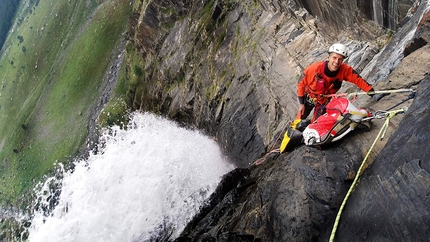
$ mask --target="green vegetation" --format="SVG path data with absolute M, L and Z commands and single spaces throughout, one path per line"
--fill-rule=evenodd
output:
M 210 17 L 213 11 L 214 2 L 215 2 L 214 0 L 210 0 L 205 6 L 202 10 L 201 13 L 201 17 L 205 16 L 209 16 Z
M 103 75 L 107 69 L 112 52 L 125 29 L 131 10 L 128 1 L 118 1 L 112 0 L 102 1 L 92 0 L 89 8 L 86 1 L 75 1 L 60 0 L 52 2 L 37 1 L 31 6 L 21 10 L 18 17 L 20 25 L 8 36 L 0 61 L 0 181 L 0 204 L 16 204 L 20 196 L 29 189 L 45 174 L 51 171 L 55 162 L 64 162 L 76 155 L 86 138 L 89 112 L 98 100 L 99 90 Z M 110 108 L 116 107 L 113 103 Z
M 389 39 L 391 39 L 393 35 L 393 33 L 391 29 L 387 29 L 387 33 L 386 31 L 387 37 Z
M 99 125 L 103 127 L 113 126 L 114 125 L 118 125 L 122 127 L 123 128 L 128 122 L 128 114 L 129 112 L 128 107 L 123 98 L 113 98 L 103 110 L 100 115 L 99 118 Z
M 216 83 L 213 83 L 213 84 L 205 89 L 205 95 L 207 100 L 212 100 L 214 97 L 216 93 L 217 89 L 217 87 L 218 87 Z
M 139 84 L 144 81 L 146 74 L 142 68 L 145 66 L 141 56 L 137 51 L 132 45 L 128 43 L 126 47 L 127 55 L 127 59 L 129 63 L 133 63 L 133 70 L 130 70 L 126 73 L 122 72 L 120 77 L 115 91 L 116 95 L 120 95 L 125 92 L 125 98 L 127 103 L 132 107 L 133 99 L 137 96 L 143 96 L 146 91 L 144 86 Z M 127 68 L 121 68 L 123 70 Z

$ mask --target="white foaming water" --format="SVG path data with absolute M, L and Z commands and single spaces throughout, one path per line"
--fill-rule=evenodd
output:
M 111 135 L 103 135 L 105 145 L 102 151 L 90 156 L 88 160 L 79 162 L 74 172 L 65 172 L 62 182 L 62 191 L 59 204 L 48 218 L 39 212 L 36 213 L 29 231 L 29 241 L 144 241 L 149 240 L 164 230 L 172 233 L 171 238 L 176 238 L 199 208 L 214 190 L 223 175 L 235 168 L 224 159 L 216 143 L 201 133 L 180 128 L 174 123 L 151 114 L 135 114 L 132 121 L 133 127 L 128 130 L 114 129 Z

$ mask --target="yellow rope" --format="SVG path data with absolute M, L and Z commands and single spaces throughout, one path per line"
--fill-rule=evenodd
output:
M 387 94 L 403 92 L 414 92 L 414 89 L 395 89 L 393 90 L 383 90 L 375 91 L 363 92 L 359 92 L 347 93 L 347 96 L 351 96 L 367 94 Z
M 398 110 L 391 111 L 386 113 L 386 119 L 378 134 L 370 148 L 358 170 L 353 182 L 350 187 L 340 207 L 336 217 L 329 241 L 333 242 L 342 212 L 348 199 L 352 192 L 357 182 L 365 164 L 367 160 L 379 137 L 381 141 L 385 135 L 387 129 L 391 118 L 400 113 L 405 112 L 405 109 L 400 109 Z
M 350 99 L 355 96 L 359 95 L 363 95 L 365 94 L 369 95 L 376 94 L 387 94 L 405 92 L 415 92 L 415 90 L 413 89 L 395 89 L 393 90 L 382 90 L 378 91 L 360 92 L 345 93 L 327 94 L 321 94 L 318 96 L 325 97 L 346 97 L 349 99 Z

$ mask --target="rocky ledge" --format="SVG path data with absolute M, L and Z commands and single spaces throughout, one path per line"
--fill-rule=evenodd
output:
M 283 154 L 278 157 L 270 156 L 262 165 L 241 169 L 237 169 L 226 175 L 209 202 L 188 226 L 178 241 L 328 241 L 332 230 L 337 212 L 363 158 L 363 153 L 353 151 L 357 146 L 354 141 L 360 134 L 355 134 L 343 141 L 332 145 L 325 150 L 302 146 L 290 153 Z M 416 99 L 379 155 L 365 171 L 347 203 L 336 234 L 336 241 L 426 241 L 429 237 L 430 211 L 428 205 L 430 201 L 430 164 L 427 156 L 430 151 L 427 144 L 430 140 L 429 126 L 430 114 L 430 77 L 426 77 L 420 84 Z

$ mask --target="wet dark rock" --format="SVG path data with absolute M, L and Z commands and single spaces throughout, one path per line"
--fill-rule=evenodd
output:
M 162 5 L 150 4 L 144 16 L 136 15 L 132 22 L 136 27 L 130 30 L 129 38 L 142 55 L 145 77 L 142 83 L 143 94 L 131 89 L 130 103 L 135 109 L 160 113 L 203 130 L 209 135 L 215 137 L 224 152 L 238 168 L 225 176 L 216 191 L 176 241 L 327 241 L 333 226 L 337 211 L 362 161 L 384 121 L 376 119 L 370 132 L 353 132 L 342 140 L 321 149 L 301 146 L 291 152 L 279 155 L 270 155 L 260 166 L 250 165 L 270 151 L 280 140 L 288 122 L 294 118 L 297 110 L 296 89 L 297 79 L 308 64 L 327 58 L 327 49 L 335 40 L 344 43 L 352 50 L 348 63 L 358 69 L 364 78 L 379 88 L 418 88 L 417 98 L 406 115 L 393 118 L 385 139 L 374 147 L 367 167 L 342 216 L 336 241 L 388 240 L 393 241 L 424 241 L 429 239 L 429 210 L 425 208 L 429 195 L 428 163 L 425 157 L 428 153 L 428 101 L 422 99 L 429 96 L 428 78 L 422 73 L 429 58 L 427 44 L 419 41 L 427 35 L 427 24 L 423 14 L 427 8 L 427 2 L 418 2 L 402 23 L 398 16 L 405 16 L 410 3 L 406 1 L 388 1 L 386 5 L 374 7 L 369 1 L 288 1 L 264 0 L 258 2 L 200 1 L 191 7 L 182 2 L 177 6 L 173 1 L 163 1 Z M 365 95 L 357 102 L 372 111 L 391 106 L 405 97 L 393 93 L 377 103 Z M 163 15 L 163 9 L 175 8 L 181 14 Z M 416 59 L 421 61 L 422 70 L 413 64 Z M 392 32 L 382 29 L 380 25 L 397 30 Z M 394 12 L 388 20 L 383 14 Z M 171 28 L 161 28 L 169 23 Z
M 377 158 L 360 179 L 360 183 L 349 200 L 342 217 L 337 235 L 338 241 L 428 241 L 430 237 L 430 192 L 429 188 L 430 180 L 430 160 L 428 156 L 430 152 L 429 144 L 430 140 L 430 83 L 430 77 L 426 77 L 419 85 L 417 96 L 412 105 L 405 115 L 398 128 Z
M 416 31 L 412 40 L 405 46 L 404 54 L 405 58 L 407 56 L 416 50 L 426 45 L 427 45 L 430 40 L 430 11 L 429 11 L 425 13 L 424 14 L 417 27 L 417 31 Z
M 203 241 L 210 237 L 215 241 L 233 241 L 237 234 L 246 235 L 250 239 L 242 241 L 310 241 L 317 240 L 323 233 L 329 229 L 335 212 L 341 201 L 338 196 L 345 193 L 348 188 L 350 182 L 344 180 L 350 173 L 357 169 L 359 164 L 341 146 L 335 147 L 328 151 L 303 146 L 291 153 L 280 155 L 277 159 L 265 162 L 261 165 L 251 167 L 249 176 L 243 177 L 241 182 L 228 193 L 211 211 L 202 218 L 193 221 L 197 226 L 187 228 L 180 240 Z M 214 225 L 212 218 L 218 218 Z
M 354 136 L 344 143 L 333 144 L 325 150 L 302 146 L 290 153 L 283 154 L 272 160 L 266 160 L 262 165 L 236 170 L 226 176 L 217 192 L 212 195 L 215 201 L 205 208 L 192 222 L 177 241 L 237 241 L 298 241 L 328 241 L 334 222 L 337 211 L 363 158 L 351 147 Z M 420 84 L 416 99 L 397 129 L 376 160 L 364 172 L 346 207 L 341 219 L 337 234 L 336 241 L 378 241 L 382 240 L 397 241 L 423 241 L 429 237 L 430 212 L 428 208 L 430 193 L 428 189 L 430 182 L 430 167 L 427 156 L 430 150 L 427 145 L 430 141 L 429 125 L 430 115 L 430 105 L 428 97 L 430 93 L 430 78 L 426 77 Z
M 415 50 L 422 46 L 421 41 L 410 34 L 416 30 L 418 24 L 422 19 L 424 11 L 428 8 L 426 4 L 419 4 L 416 8 L 415 14 L 405 23 L 403 25 L 392 38 L 391 40 L 379 54 L 378 59 L 374 65 L 368 69 L 364 75 L 368 77 L 368 82 L 374 84 L 379 82 L 385 80 L 388 76 L 397 66 L 401 60 L 406 55 L 411 53 Z M 405 47 L 399 48 L 399 46 L 405 46 L 409 50 L 404 50 Z M 416 46 L 410 43 L 416 42 Z
M 351 26 L 357 26 L 368 20 L 373 21 L 379 25 L 392 30 L 397 30 L 399 23 L 406 14 L 412 3 L 406 0 L 400 1 L 397 0 L 381 1 L 376 2 L 372 1 L 361 0 L 345 1 L 340 3 L 336 1 L 300 0 L 300 1 L 295 0 L 296 4 L 306 9 L 313 16 L 317 16 L 322 20 L 322 24 L 326 26 L 325 30 L 332 34 L 334 33 L 343 31 Z M 364 30 L 360 33 L 372 35 L 371 31 Z M 349 29 L 349 31 L 354 31 L 353 29 Z

